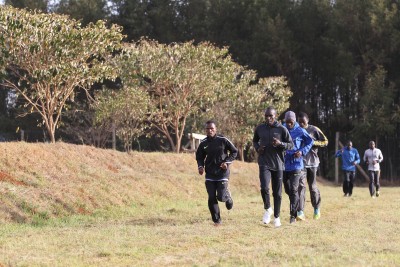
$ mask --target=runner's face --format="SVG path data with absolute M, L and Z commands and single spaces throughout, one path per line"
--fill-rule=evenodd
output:
M 370 149 L 374 149 L 375 147 L 375 142 L 371 141 L 369 144 Z
M 275 121 L 276 112 L 273 110 L 267 110 L 265 113 L 265 120 L 268 125 L 272 125 Z
M 308 125 L 308 119 L 304 117 L 300 117 L 298 120 L 299 125 L 303 128 L 306 128 Z
M 348 149 L 350 150 L 352 147 L 352 142 L 348 142 L 347 145 Z
M 208 123 L 210 124 L 206 124 L 206 133 L 208 137 L 214 137 L 216 134 L 216 127 L 214 123 Z
M 285 121 L 286 124 L 288 129 L 292 129 L 293 128 L 295 123 L 294 120 L 290 119 L 289 119 Z

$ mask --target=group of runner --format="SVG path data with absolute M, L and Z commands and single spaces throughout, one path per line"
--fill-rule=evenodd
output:
M 280 213 L 282 197 L 282 184 L 290 202 L 290 225 L 300 220 L 305 220 L 304 208 L 306 195 L 306 182 L 309 188 L 311 201 L 314 210 L 313 219 L 319 219 L 321 215 L 320 207 L 321 203 L 321 197 L 316 180 L 318 167 L 320 162 L 318 155 L 318 148 L 328 146 L 328 139 L 318 127 L 309 124 L 309 116 L 303 112 L 298 114 L 298 122 L 296 118 L 296 114 L 292 111 L 286 112 L 283 125 L 277 120 L 275 108 L 270 107 L 265 110 L 265 122 L 257 126 L 254 131 L 253 145 L 258 154 L 260 189 L 265 211 L 262 220 L 264 224 L 269 224 L 273 214 L 275 227 L 281 227 Z M 228 210 L 232 209 L 233 201 L 228 187 L 229 177 L 229 166 L 237 156 L 238 150 L 228 138 L 218 134 L 215 121 L 206 121 L 206 131 L 207 137 L 201 141 L 196 152 L 196 157 L 199 175 L 205 174 L 205 183 L 208 196 L 208 205 L 214 225 L 221 225 L 221 219 L 218 201 L 224 202 Z M 344 172 L 343 190 L 346 196 L 351 196 L 355 171 L 354 166 L 359 163 L 359 156 L 357 150 L 352 148 L 350 140 L 345 147 L 336 153 L 336 157 L 342 157 L 343 161 L 342 168 Z M 369 164 L 370 176 L 370 190 L 371 196 L 379 196 L 379 164 L 383 159 L 381 151 L 375 148 L 375 143 L 370 141 L 370 150 L 365 151 L 364 160 Z M 270 199 L 270 183 L 272 187 L 273 210 Z
M 347 141 L 346 146 L 336 152 L 335 157 L 342 157 L 342 168 L 344 176 L 343 181 L 343 187 L 344 197 L 351 197 L 353 192 L 353 188 L 355 177 L 356 167 L 360 162 L 360 157 L 357 149 L 353 147 L 352 141 Z M 380 175 L 380 164 L 383 160 L 383 155 L 380 149 L 376 148 L 375 142 L 370 140 L 369 144 L 369 148 L 364 152 L 363 160 L 368 167 L 369 183 L 369 191 L 372 198 L 379 197 L 380 195 L 380 181 L 379 183 Z

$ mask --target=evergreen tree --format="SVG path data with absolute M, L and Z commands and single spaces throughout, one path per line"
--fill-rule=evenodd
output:
M 86 25 L 91 22 L 95 22 L 99 20 L 103 20 L 109 18 L 109 12 L 107 4 L 107 0 L 60 0 L 54 7 L 53 11 L 58 13 L 70 15 L 73 18 L 81 21 L 82 25 Z
M 31 10 L 40 10 L 43 12 L 48 12 L 49 0 L 6 0 L 3 2 L 7 5 L 10 5 L 16 8 L 20 8 L 21 9 L 25 8 Z

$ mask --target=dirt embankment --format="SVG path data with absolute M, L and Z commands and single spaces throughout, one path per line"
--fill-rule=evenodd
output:
M 73 214 L 89 214 L 98 209 L 102 209 L 112 206 L 121 206 L 136 205 L 145 206 L 149 198 L 180 199 L 198 197 L 204 193 L 203 177 L 199 176 L 193 154 L 153 153 L 134 152 L 130 154 L 111 150 L 100 149 L 88 146 L 61 143 L 51 144 L 16 142 L 0 143 L 0 221 L 30 222 L 35 217 L 47 218 L 65 216 Z M 255 163 L 244 163 L 236 161 L 232 169 L 232 185 L 240 190 L 258 190 L 258 169 Z

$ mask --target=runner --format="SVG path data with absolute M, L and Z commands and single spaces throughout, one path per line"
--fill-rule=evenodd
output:
M 372 198 L 379 197 L 380 195 L 380 181 L 379 183 L 380 175 L 380 164 L 383 160 L 383 156 L 381 150 L 375 147 L 375 142 L 370 140 L 369 145 L 369 149 L 366 150 L 363 157 L 364 162 L 368 165 L 368 171 L 370 180 L 369 187 L 370 194 Z M 376 193 L 375 195 L 375 191 L 376 189 Z
M 356 168 L 355 166 L 360 163 L 360 157 L 357 149 L 353 148 L 352 141 L 348 141 L 345 147 L 337 151 L 335 156 L 337 157 L 341 157 L 342 159 L 342 169 L 344 174 L 343 183 L 343 187 L 344 197 L 348 197 L 352 196 L 355 177 Z
M 305 178 L 307 181 L 310 193 L 310 197 L 312 205 L 314 209 L 313 219 L 320 219 L 320 209 L 321 199 L 320 192 L 317 186 L 317 172 L 320 162 L 318 155 L 318 148 L 325 147 L 328 145 L 328 139 L 321 130 L 317 127 L 313 125 L 308 124 L 309 118 L 306 113 L 301 112 L 298 117 L 299 125 L 306 130 L 309 135 L 313 138 L 314 142 L 312 148 L 309 153 L 304 156 L 304 165 L 306 174 L 300 182 L 299 195 L 300 199 L 299 206 L 299 210 L 297 216 L 297 220 L 304 220 L 305 218 L 304 210 L 306 194 L 306 187 Z
M 220 209 L 219 208 L 218 201 L 225 202 L 226 207 L 229 211 L 233 206 L 233 201 L 228 186 L 229 177 L 230 173 L 229 168 L 230 164 L 236 159 L 238 151 L 231 141 L 221 135 L 217 135 L 217 129 L 214 121 L 211 120 L 206 122 L 206 131 L 207 137 L 201 141 L 196 152 L 196 159 L 198 166 L 198 172 L 201 176 L 205 171 L 205 184 L 208 195 L 208 206 L 215 226 L 219 226 L 221 223 Z
M 268 107 L 265 111 L 265 122 L 257 126 L 254 133 L 253 141 L 253 145 L 258 154 L 259 175 L 260 183 L 260 189 L 265 211 L 263 217 L 263 224 L 269 224 L 271 219 L 271 215 L 274 214 L 274 227 L 281 227 L 280 215 L 280 211 L 282 195 L 282 184 L 284 165 L 284 156 L 285 150 L 293 148 L 293 143 L 290 135 L 287 129 L 276 120 L 276 110 L 272 107 Z M 272 210 L 270 202 L 270 192 L 269 185 L 271 181 L 274 201 L 274 210 Z
M 289 196 L 290 202 L 290 225 L 296 222 L 297 213 L 299 208 L 299 184 L 301 179 L 305 175 L 303 171 L 304 167 L 304 161 L 303 157 L 310 151 L 313 144 L 313 140 L 306 130 L 300 127 L 296 120 L 296 116 L 293 111 L 289 111 L 285 113 L 285 122 L 284 126 L 288 129 L 294 144 L 293 148 L 288 150 L 285 155 L 285 169 L 284 173 L 283 180 L 285 191 Z

